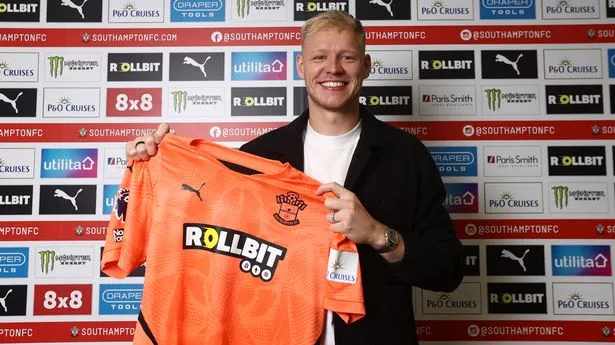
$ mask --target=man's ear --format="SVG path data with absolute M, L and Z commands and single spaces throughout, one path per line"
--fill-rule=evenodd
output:
M 364 79 L 368 78 L 371 72 L 371 57 L 369 54 L 365 54 L 363 63 L 364 73 L 363 77 Z
M 304 79 L 304 59 L 302 54 L 298 54 L 296 60 L 296 66 L 298 74 L 301 79 Z

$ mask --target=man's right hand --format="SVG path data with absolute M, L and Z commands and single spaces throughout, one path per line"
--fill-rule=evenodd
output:
M 150 132 L 144 136 L 138 137 L 133 140 L 126 143 L 126 157 L 135 161 L 148 160 L 152 156 L 156 154 L 158 145 L 166 134 L 170 131 L 168 124 L 165 123 L 161 123 L 155 132 Z

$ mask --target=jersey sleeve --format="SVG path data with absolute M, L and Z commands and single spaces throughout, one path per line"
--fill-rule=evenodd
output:
M 114 199 L 113 209 L 107 229 L 105 243 L 101 263 L 101 270 L 112 277 L 123 278 L 145 262 L 149 231 L 151 227 L 151 207 L 153 192 L 149 167 L 146 162 L 130 162 L 126 169 L 122 181 Z
M 328 310 L 334 311 L 347 323 L 355 322 L 365 316 L 365 309 L 363 297 L 362 282 L 358 252 L 355 244 L 340 234 L 336 233 L 333 237 L 329 254 L 327 273 L 327 283 L 324 307 Z

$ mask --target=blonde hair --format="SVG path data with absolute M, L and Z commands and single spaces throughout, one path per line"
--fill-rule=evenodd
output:
M 331 10 L 319 14 L 307 20 L 304 24 L 301 30 L 302 37 L 301 40 L 302 49 L 305 42 L 312 34 L 325 27 L 334 27 L 343 30 L 347 29 L 355 33 L 359 41 L 362 53 L 365 53 L 366 40 L 366 36 L 364 28 L 360 21 L 356 19 L 351 15 L 343 11 L 335 10 Z

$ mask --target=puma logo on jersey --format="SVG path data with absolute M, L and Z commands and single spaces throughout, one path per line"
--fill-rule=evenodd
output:
M 181 187 L 182 190 L 186 190 L 195 193 L 196 195 L 202 203 L 203 200 L 201 196 L 200 191 L 205 185 L 207 183 L 202 183 L 200 187 L 197 189 L 196 189 L 191 186 L 187 184 L 182 184 Z
M 260 277 L 263 281 L 267 282 L 273 279 L 278 263 L 283 260 L 286 254 L 286 248 L 282 247 L 249 234 L 240 231 L 207 224 L 187 223 L 184 226 L 184 249 L 199 249 L 208 251 L 214 253 L 234 257 L 241 259 L 240 268 L 243 272 L 249 272 L 255 277 Z

